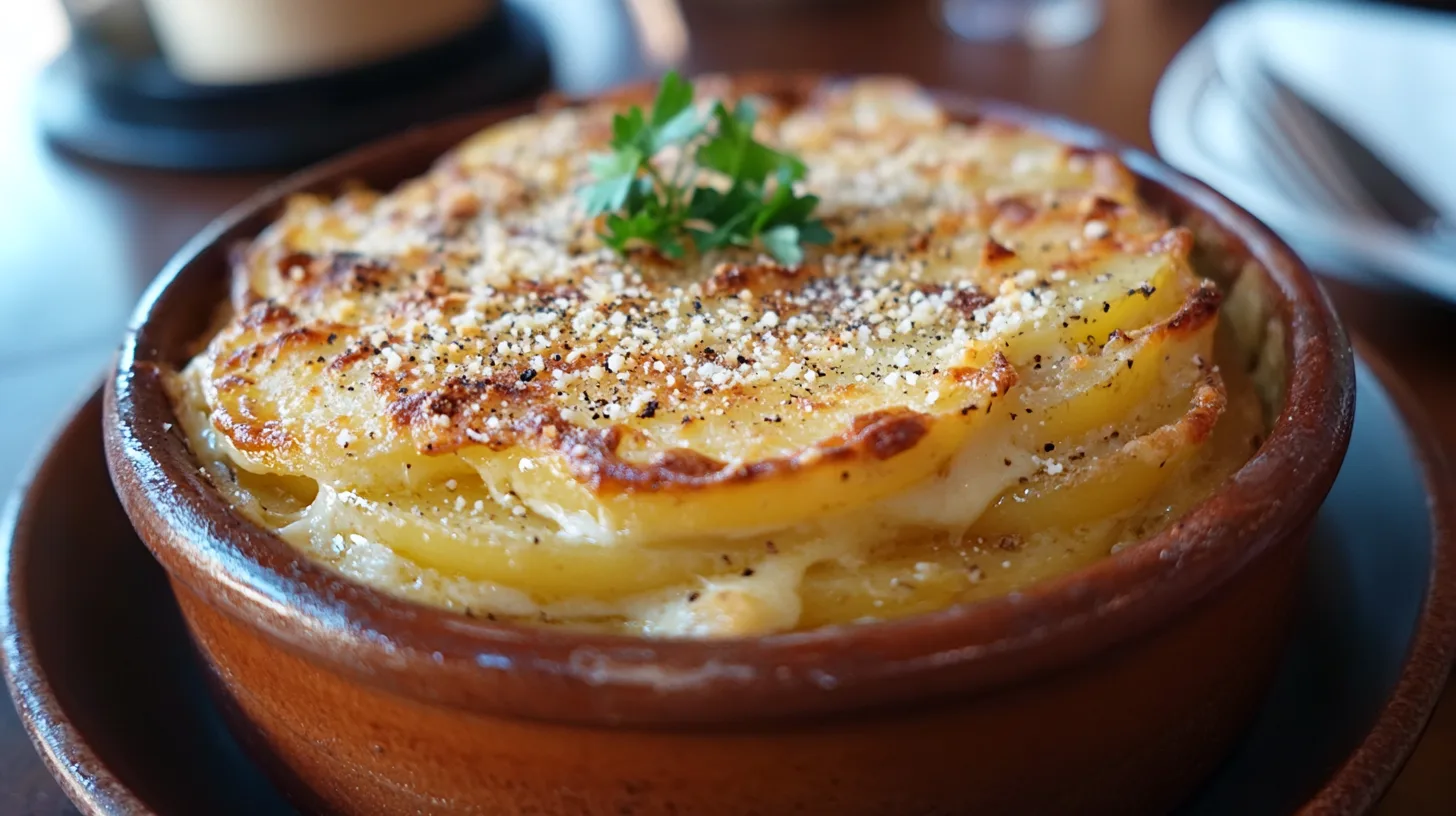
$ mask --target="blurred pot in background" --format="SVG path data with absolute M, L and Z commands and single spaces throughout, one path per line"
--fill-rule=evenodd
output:
M 494 12 L 498 0 L 144 0 L 165 59 L 179 77 L 198 84 L 240 84 L 273 82 L 323 74 L 384 60 L 441 42 L 485 20 Z
M 70 47 L 41 72 L 36 93 L 37 118 L 49 140 L 72 151 L 105 161 L 160 168 L 210 171 L 291 168 L 417 123 L 436 120 L 539 92 L 549 83 L 550 61 L 541 24 L 523 3 L 504 0 L 63 0 L 73 33 Z

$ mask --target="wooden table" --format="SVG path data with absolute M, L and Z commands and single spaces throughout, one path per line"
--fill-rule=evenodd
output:
M 263 175 L 181 175 L 109 167 L 59 154 L 45 146 L 35 131 L 30 97 L 33 74 L 60 47 L 65 31 L 52 1 L 6 0 L 0 4 L 0 494 L 12 486 L 22 462 L 71 404 L 95 385 L 140 290 L 175 250 L 208 220 L 270 178 Z M 1038 53 L 1020 46 L 974 46 L 949 37 L 932 23 L 922 0 L 803 4 L 805 9 L 768 11 L 746 2 L 684 0 L 690 42 L 685 66 L 689 71 L 787 68 L 855 72 L 899 72 L 930 83 L 1026 103 L 1083 120 L 1143 147 L 1151 147 L 1147 125 L 1151 94 L 1165 65 L 1215 8 L 1214 0 L 1108 0 L 1108 18 L 1097 36 L 1073 48 Z M 1438 418 L 1456 411 L 1456 358 L 1450 352 L 1451 309 L 1412 297 L 1367 291 L 1332 282 L 1329 287 L 1348 325 L 1396 364 Z M 1456 813 L 1456 704 L 1447 704 L 1381 811 L 1386 815 Z M 73 813 L 31 751 L 9 706 L 0 706 L 0 813 Z M 569 90 L 579 91 L 625 79 L 643 63 L 619 43 L 617 49 L 557 48 Z M 601 12 L 581 27 L 611 38 L 631 30 L 614 0 L 572 0 Z M 1447 449 L 1456 451 L 1456 424 L 1442 424 Z

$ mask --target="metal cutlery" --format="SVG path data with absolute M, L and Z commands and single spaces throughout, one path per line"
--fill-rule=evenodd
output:
M 1456 228 L 1440 210 L 1344 126 L 1298 93 L 1269 66 L 1262 64 L 1248 75 L 1251 99 L 1245 99 L 1246 114 L 1267 149 L 1260 162 L 1278 183 L 1308 204 L 1354 216 L 1391 222 L 1423 237 L 1456 242 Z

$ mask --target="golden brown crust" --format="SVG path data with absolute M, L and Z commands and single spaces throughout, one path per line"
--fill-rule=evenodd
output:
M 209 417 L 216 428 L 227 436 L 237 449 L 249 452 L 279 452 L 292 447 L 294 440 L 278 420 L 261 420 L 251 414 L 246 408 L 246 401 L 242 401 L 240 410 L 235 411 L 215 410 Z M 225 387 L 238 383 L 247 383 L 246 379 L 234 376 L 223 380 L 219 387 Z
M 809 78 L 712 77 L 698 82 L 700 96 L 760 97 L 764 136 L 803 156 L 835 242 L 790 268 L 743 249 L 675 262 L 642 248 L 621 259 L 602 247 L 575 200 L 586 154 L 603 147 L 617 106 L 647 101 L 643 88 L 505 124 L 473 139 L 441 160 L 432 172 L 381 198 L 361 191 L 332 202 L 302 200 L 236 259 L 238 318 L 212 342 L 213 425 L 241 451 L 284 453 L 362 461 L 405 440 L 417 453 L 438 457 L 474 447 L 502 455 L 558 455 L 578 481 L 597 493 L 699 489 L 783 477 L 822 462 L 875 462 L 913 451 L 939 426 L 963 424 L 1016 384 L 1017 367 L 996 349 L 1046 325 L 1083 323 L 1083 300 L 1095 305 L 1110 261 L 1141 254 L 1183 265 L 1190 240 L 1137 203 L 1130 175 L 1109 155 L 1072 149 L 1003 122 L 953 125 L 925 94 L 902 80 L 827 82 Z M 1168 329 L 1201 324 L 1218 306 L 1199 294 Z M 1151 278 L 1136 283 L 1147 298 L 1156 287 Z M 808 418 L 785 426 L 785 411 Z
M 1223 299 L 1221 292 L 1212 283 L 1196 288 L 1181 308 L 1165 324 L 1166 330 L 1171 333 L 1191 334 L 1203 328 L 1210 322 L 1216 319 L 1218 311 Z
M 822 441 L 806 454 L 735 463 L 722 462 L 689 449 L 672 449 L 659 454 L 645 464 L 630 463 L 616 455 L 625 431 L 618 426 L 603 432 L 585 432 L 566 424 L 554 438 L 556 446 L 566 451 L 576 476 L 595 490 L 609 494 L 641 490 L 652 491 L 697 489 L 762 480 L 812 467 L 819 467 L 862 456 L 883 460 L 910 449 L 925 436 L 932 421 L 929 416 L 902 408 L 857 415 L 848 431 L 838 437 Z

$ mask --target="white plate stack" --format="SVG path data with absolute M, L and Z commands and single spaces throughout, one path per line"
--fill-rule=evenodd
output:
M 1173 60 L 1159 84 L 1153 103 L 1151 129 L 1156 148 L 1168 162 L 1217 188 L 1273 227 L 1318 271 L 1364 281 L 1406 285 L 1456 303 L 1456 249 L 1421 238 L 1390 222 L 1351 216 L 1300 198 L 1274 181 L 1252 118 L 1263 115 L 1254 85 L 1261 65 L 1348 130 L 1450 218 L 1456 211 L 1456 14 L 1347 0 L 1246 0 L 1223 9 Z

